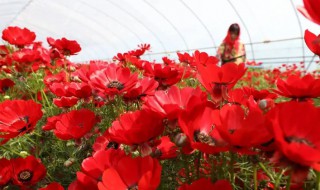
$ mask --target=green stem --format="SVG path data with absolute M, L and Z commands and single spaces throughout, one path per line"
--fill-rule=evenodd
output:
M 232 184 L 235 185 L 235 175 L 234 171 L 235 157 L 236 156 L 235 153 L 231 152 L 230 153 L 230 168 L 231 172 L 230 170 L 231 180 Z
M 258 190 L 258 186 L 257 173 L 257 165 L 255 164 L 253 164 L 253 171 L 254 185 L 254 190 Z
M 264 163 L 260 162 L 258 164 L 260 167 L 273 182 L 274 180 L 273 175 L 269 172 L 263 164 Z
M 188 156 L 183 154 L 182 153 L 183 158 L 182 156 L 184 164 L 184 165 L 186 176 L 187 183 L 190 184 L 191 182 L 190 176 L 189 163 Z
M 275 182 L 275 186 L 274 190 L 280 190 L 280 183 L 283 173 L 287 170 L 282 170 L 282 171 L 279 175 L 278 174 Z
M 196 156 L 197 161 L 196 172 L 196 176 L 198 180 L 200 177 L 200 172 L 201 158 L 201 153 L 199 150 L 197 157 Z
M 4 146 L 0 146 L 0 148 L 4 149 L 4 150 L 15 154 L 19 156 L 20 158 L 22 155 L 20 153 L 13 149 L 10 149 Z
M 290 190 L 291 183 L 292 173 L 294 172 L 291 171 L 288 177 L 286 186 L 286 190 Z
M 316 181 L 317 179 L 316 184 L 316 190 L 320 190 L 320 172 L 316 171 L 315 170 L 316 174 Z

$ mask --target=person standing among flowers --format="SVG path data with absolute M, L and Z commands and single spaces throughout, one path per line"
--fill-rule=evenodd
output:
M 227 35 L 218 49 L 217 56 L 221 61 L 221 65 L 223 65 L 229 62 L 233 62 L 237 64 L 243 63 L 246 62 L 246 53 L 244 44 L 240 41 L 240 26 L 236 23 L 232 24 L 231 24 L 228 30 L 228 34 Z

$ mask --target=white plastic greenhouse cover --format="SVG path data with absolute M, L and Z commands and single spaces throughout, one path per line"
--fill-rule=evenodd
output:
M 233 23 L 239 23 L 241 27 L 241 39 L 246 45 L 248 60 L 262 61 L 264 65 L 288 63 L 297 63 L 303 61 L 308 64 L 312 59 L 313 55 L 305 45 L 303 38 L 304 30 L 308 29 L 316 34 L 320 34 L 320 27 L 303 17 L 296 9 L 296 5 L 303 5 L 302 0 L 94 0 L 90 1 L 86 0 L 0 0 L 0 27 L 1 31 L 8 26 L 15 26 L 26 27 L 37 33 L 37 40 L 46 42 L 46 37 L 60 38 L 65 37 L 79 42 L 82 48 L 80 53 L 71 59 L 76 62 L 100 59 L 110 59 L 119 52 L 124 52 L 136 48 L 139 43 L 150 43 L 152 48 L 145 58 L 153 60 L 158 60 L 165 55 L 176 60 L 176 51 L 193 53 L 195 49 L 207 52 L 211 55 L 216 55 L 216 48 L 221 42 L 225 36 L 229 25 Z

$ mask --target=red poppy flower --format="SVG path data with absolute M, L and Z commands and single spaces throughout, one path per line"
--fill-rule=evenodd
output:
M 123 68 L 115 64 L 108 64 L 106 68 L 102 70 L 98 70 L 90 76 L 90 81 L 89 83 L 94 90 L 101 92 L 103 92 L 109 95 L 115 95 L 122 94 L 135 86 L 138 79 L 138 74 L 136 73 L 131 73 L 129 68 Z
M 196 181 L 194 181 L 191 185 L 185 184 L 179 187 L 178 190 L 214 190 L 232 190 L 232 186 L 231 186 L 230 182 L 229 182 L 225 180 L 219 180 L 214 183 L 212 183 L 210 179 L 205 178 L 201 178 Z
M 311 51 L 315 54 L 319 56 L 320 56 L 320 35 L 317 36 L 308 30 L 306 30 L 305 33 L 304 39 L 306 43 L 306 44 Z
M 53 38 L 49 37 L 48 36 L 47 41 L 52 48 L 56 48 L 58 51 L 64 55 L 70 56 L 68 55 L 74 55 L 82 50 L 80 46 L 77 42 L 78 41 L 73 40 L 69 40 L 65 38 L 54 40 Z
M 79 110 L 74 110 L 68 113 L 60 115 L 59 118 L 55 118 L 53 122 L 55 125 L 54 134 L 60 139 L 64 140 L 77 139 L 81 138 L 92 129 L 97 122 L 97 118 L 93 112 L 87 109 L 83 109 Z M 85 116 L 87 117 L 82 117 Z
M 220 101 L 223 97 L 223 99 L 227 99 L 227 94 L 228 90 L 232 88 L 236 83 L 244 74 L 246 71 L 245 65 L 243 64 L 227 63 L 229 64 L 225 64 L 220 67 L 215 64 L 209 64 L 205 66 L 201 64 L 197 64 L 198 72 L 198 77 L 197 77 L 201 83 L 212 96 L 215 101 Z
M 46 170 L 45 166 L 41 163 L 41 161 L 37 159 L 33 156 L 29 156 L 25 158 L 19 158 L 13 159 L 11 160 L 13 172 L 12 179 L 13 180 L 13 184 L 20 186 L 29 186 L 34 185 L 46 176 Z
M 77 103 L 79 99 L 78 98 L 73 96 L 69 97 L 66 97 L 64 96 L 59 98 L 55 98 L 54 97 L 53 102 L 57 107 L 62 108 L 68 108 L 74 106 L 76 103 L 77 105 Z
M 4 79 L 0 79 L 0 93 L 4 93 L 11 87 L 15 85 L 15 83 L 10 79 L 6 78 Z
M 200 88 L 196 88 L 196 89 L 190 87 L 186 87 L 182 89 L 180 89 L 176 86 L 172 86 L 171 88 L 166 91 L 160 90 L 162 91 L 156 91 L 154 96 L 149 96 L 144 98 L 145 104 L 143 105 L 143 109 L 148 109 L 161 114 L 164 118 L 171 120 L 177 119 L 181 111 L 186 109 L 187 106 L 191 104 L 195 105 L 198 103 L 202 103 L 202 102 L 207 100 L 207 96 Z
M 159 161 L 148 156 L 149 157 L 136 157 L 138 158 L 125 157 L 121 158 L 115 166 L 104 171 L 102 179 L 102 182 L 99 182 L 98 185 L 99 190 L 118 189 L 135 189 L 152 190 L 156 190 L 160 183 L 161 173 L 161 166 L 159 163 Z
M 22 46 L 31 44 L 35 39 L 36 37 L 35 33 L 26 28 L 22 28 L 24 29 L 14 26 L 16 27 L 9 27 L 2 31 L 2 39 L 8 42 L 13 45 Z
M 304 4 L 304 6 L 298 6 L 297 8 L 300 13 L 301 13 L 308 19 L 315 23 L 320 25 L 320 8 L 319 1 L 317 0 L 303 0 Z
M 260 146 L 260 145 L 270 141 L 272 139 L 272 135 L 269 131 L 266 119 L 262 111 L 258 106 L 258 104 L 254 101 L 252 95 L 248 102 L 248 110 L 246 111 L 239 105 L 233 105 L 227 104 L 221 108 L 220 113 L 220 122 L 215 123 L 218 130 L 221 136 L 231 147 L 235 151 L 245 152 L 249 153 L 251 148 Z M 247 137 L 250 136 L 250 139 Z
M 280 104 L 279 104 L 267 114 L 272 123 L 272 130 L 278 150 L 282 154 L 289 160 L 293 163 L 303 166 L 310 167 L 320 172 L 320 135 L 320 127 L 319 129 L 320 122 L 319 118 L 320 110 L 308 102 L 295 102 L 292 101 Z
M 1 158 L 0 161 L 0 187 L 3 186 L 4 186 L 9 183 L 9 182 L 11 178 L 12 172 L 12 168 L 9 160 L 5 159 L 6 158 Z
M 161 89 L 165 89 L 169 86 L 173 85 L 180 81 L 183 75 L 184 69 L 184 68 L 170 65 L 166 65 L 158 63 L 153 63 L 146 61 L 145 61 L 143 65 L 144 75 L 150 77 L 154 77 L 155 80 L 159 82 L 159 86 Z
M 124 114 L 119 117 L 119 119 L 115 120 L 110 128 L 108 128 L 108 136 L 112 142 L 116 142 L 120 144 L 133 145 L 137 145 L 145 143 L 154 138 L 158 136 L 162 133 L 164 129 L 162 117 L 157 113 L 146 110 L 137 110 L 139 111 L 129 112 Z
M 139 79 L 135 86 L 126 92 L 124 95 L 125 100 L 140 100 L 141 97 L 154 95 L 155 92 L 158 86 L 159 85 L 157 81 L 156 82 L 153 78 L 145 77 L 143 79 Z
M 55 182 L 52 182 L 54 183 L 51 183 L 45 187 L 43 188 L 38 189 L 40 190 L 64 190 L 63 185 L 62 187 L 59 183 Z
M 217 65 L 219 63 L 219 59 L 218 58 L 213 56 L 209 56 L 206 52 L 199 52 L 198 50 L 194 52 L 194 57 L 196 66 L 200 64 L 203 66 L 213 65 Z
M 4 138 L 3 143 L 11 138 L 33 131 L 38 121 L 42 116 L 41 105 L 36 103 L 31 100 L 26 101 L 22 100 L 8 100 L 0 103 L 0 138 Z
M 121 158 L 126 156 L 125 152 L 121 150 L 118 150 L 111 149 L 107 150 L 103 150 L 95 152 L 92 157 L 89 157 L 84 160 L 83 161 L 81 165 L 81 171 L 77 172 L 77 180 L 75 181 L 71 184 L 70 185 L 68 189 L 71 190 L 84 190 L 88 189 L 92 190 L 96 190 L 98 189 L 97 184 L 99 180 L 101 180 L 103 172 L 107 169 L 117 164 L 117 163 Z
M 273 90 L 277 93 L 283 96 L 294 99 L 299 101 L 304 100 L 310 98 L 315 98 L 320 96 L 320 79 L 315 79 L 312 75 L 308 74 L 300 78 L 300 76 L 298 75 L 292 75 L 288 76 L 287 80 L 285 81 L 280 78 L 278 78 L 276 84 L 278 88 L 278 90 Z
M 214 124 L 218 121 L 218 117 L 215 117 L 215 113 L 219 110 L 215 110 L 211 104 L 207 103 L 204 103 L 197 106 L 192 109 L 188 109 L 180 114 L 178 122 L 180 127 L 184 134 L 188 137 L 188 141 L 193 149 L 197 149 L 205 153 L 217 153 L 223 151 L 227 151 L 227 147 L 226 147 L 224 142 Z
M 55 83 L 48 84 L 48 87 L 52 93 L 59 97 L 65 96 L 67 97 L 71 97 L 73 96 L 79 98 L 86 98 L 90 97 L 92 92 L 91 88 L 88 84 L 75 82 L 53 82 Z
M 115 142 L 110 141 L 109 136 L 108 138 L 107 134 L 103 134 L 102 136 L 97 137 L 93 145 L 92 146 L 92 147 L 95 153 L 96 152 L 100 150 L 106 150 L 110 148 L 113 149 L 117 149 L 119 148 L 119 144 Z

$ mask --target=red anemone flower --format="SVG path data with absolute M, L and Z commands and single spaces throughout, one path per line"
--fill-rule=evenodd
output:
M 176 86 L 171 86 L 169 90 L 163 91 L 165 90 L 156 91 L 154 96 L 150 96 L 143 98 L 144 102 L 143 109 L 147 109 L 151 110 L 160 114 L 165 118 L 172 120 L 177 119 L 181 111 L 186 109 L 188 105 L 194 105 L 202 103 L 202 102 L 207 100 L 207 96 L 205 92 L 201 91 L 201 89 L 199 88 L 193 89 L 195 88 L 187 87 L 180 89 Z
M 148 156 L 146 157 L 136 157 L 138 158 L 125 157 L 121 158 L 115 166 L 104 171 L 102 179 L 102 182 L 99 182 L 98 185 L 99 190 L 120 189 L 118 190 L 132 189 L 155 190 L 160 185 L 161 171 L 161 166 L 158 160 Z
M 145 77 L 143 79 L 139 79 L 135 86 L 126 92 L 124 95 L 125 100 L 140 100 L 142 97 L 154 95 L 154 94 L 156 90 L 159 85 L 157 81 L 156 82 L 153 78 Z
M 315 54 L 319 56 L 320 56 L 320 35 L 317 36 L 308 30 L 305 31 L 305 37 L 304 35 L 305 42 L 309 49 Z
M 155 80 L 159 82 L 159 88 L 164 89 L 179 82 L 183 76 L 184 70 L 184 68 L 182 67 L 178 67 L 174 65 L 166 65 L 158 63 L 153 63 L 146 61 L 145 61 L 143 65 L 144 75 L 150 77 L 154 77 Z
M 82 50 L 80 46 L 77 42 L 78 41 L 73 40 L 69 40 L 65 38 L 54 40 L 53 38 L 49 37 L 48 36 L 47 41 L 52 48 L 56 48 L 58 51 L 64 55 L 74 55 Z
M 162 133 L 164 129 L 162 117 L 157 113 L 146 110 L 136 110 L 138 111 L 130 112 L 126 113 L 120 116 L 119 119 L 115 120 L 110 128 L 108 128 L 108 136 L 112 142 L 116 142 L 120 144 L 133 145 L 137 145 L 145 143 L 154 138 L 158 137 Z
M 227 147 L 226 147 L 224 142 L 215 126 L 215 124 L 219 118 L 214 116 L 217 111 L 213 106 L 209 103 L 204 103 L 197 106 L 192 109 L 188 109 L 180 114 L 178 122 L 180 127 L 183 132 L 187 137 L 187 142 L 190 143 L 191 147 L 205 153 L 217 153 L 223 151 L 227 151 Z
M 5 78 L 7 79 L 0 79 L 0 93 L 4 93 L 11 87 L 15 85 L 15 84 L 11 79 Z
M 216 122 L 216 127 L 224 140 L 229 143 L 231 149 L 242 152 L 247 153 L 251 153 L 251 148 L 256 147 L 271 141 L 273 137 L 268 128 L 268 123 L 262 111 L 258 106 L 258 104 L 254 101 L 252 95 L 248 102 L 248 110 L 246 111 L 239 105 L 233 105 L 227 104 L 221 108 L 220 113 L 220 122 Z M 219 117 L 217 112 L 216 117 Z M 247 138 L 250 136 L 250 139 Z
M 97 91 L 99 92 L 103 92 L 109 95 L 117 95 L 122 94 L 135 86 L 138 79 L 138 74 L 136 73 L 131 73 L 129 68 L 123 68 L 115 64 L 108 64 L 106 68 L 102 70 L 98 70 L 90 76 L 90 80 L 89 84 L 91 85 L 92 89 Z
M 194 54 L 194 58 L 196 66 L 200 64 L 204 66 L 213 65 L 217 65 L 219 63 L 219 59 L 218 58 L 213 56 L 209 56 L 206 52 L 199 52 L 197 49 Z
M 117 163 L 121 158 L 126 156 L 125 152 L 121 150 L 118 150 L 111 149 L 107 150 L 102 150 L 95 153 L 94 153 L 92 157 L 87 157 L 89 158 L 84 159 L 81 165 L 81 171 L 77 172 L 77 179 L 69 186 L 69 190 L 82 190 L 88 189 L 93 190 L 97 190 L 98 188 L 97 184 L 101 180 L 103 172 L 107 169 L 117 164 Z
M 291 101 L 286 103 L 278 104 L 275 108 L 268 112 L 267 116 L 269 117 L 272 123 L 272 130 L 278 150 L 282 154 L 289 160 L 294 163 L 303 166 L 311 167 L 316 170 L 320 171 L 320 127 L 320 122 L 319 118 L 320 110 L 308 102 L 295 102 Z
M 40 190 L 64 190 L 63 185 L 62 187 L 59 183 L 55 182 L 52 182 L 54 183 L 51 183 L 45 187 L 43 188 L 38 189 Z
M 0 138 L 5 139 L 1 143 L 5 142 L 11 138 L 30 132 L 34 129 L 36 124 L 43 114 L 41 110 L 41 105 L 34 102 L 34 101 L 30 100 L 24 101 L 26 100 L 8 100 L 0 103 Z
M 318 0 L 303 0 L 304 4 L 304 6 L 298 6 L 298 10 L 308 19 L 315 23 L 320 25 L 320 5 Z
M 191 66 L 192 67 L 196 67 L 196 63 L 195 62 L 194 57 L 187 53 L 183 53 L 183 54 L 181 53 L 177 53 L 178 57 L 180 62 Z
M 74 106 L 76 103 L 77 105 L 77 103 L 79 99 L 78 98 L 73 96 L 69 97 L 66 97 L 64 96 L 59 98 L 55 98 L 54 97 L 53 102 L 57 107 L 62 108 L 68 108 Z
M 308 74 L 301 78 L 297 75 L 291 75 L 287 78 L 286 82 L 280 78 L 278 78 L 276 84 L 278 88 L 278 90 L 273 90 L 277 93 L 283 96 L 294 99 L 295 100 L 302 101 L 309 98 L 315 98 L 320 96 L 320 79 L 315 79 L 312 75 Z
M 157 146 L 153 146 L 151 156 L 155 158 L 162 159 L 168 159 L 177 157 L 178 154 L 177 153 L 178 147 L 172 142 L 168 136 L 164 136 L 158 141 L 160 141 L 158 145 Z
M 1 158 L 0 161 L 0 187 L 3 186 L 4 186 L 9 183 L 10 180 L 12 175 L 12 168 L 9 160 L 5 159 L 6 158 Z
M 35 39 L 36 37 L 35 33 L 26 28 L 22 28 L 24 29 L 14 26 L 16 27 L 9 27 L 2 31 L 2 39 L 8 42 L 13 45 L 22 46 L 31 44 Z
M 64 140 L 77 139 L 81 138 L 92 129 L 97 122 L 97 118 L 93 112 L 87 109 L 83 109 L 79 110 L 74 110 L 68 113 L 60 115 L 60 117 L 56 118 L 58 120 L 54 120 L 53 123 L 55 123 L 55 127 L 54 132 L 56 136 L 60 139 Z
M 45 166 L 41 163 L 41 161 L 37 159 L 33 156 L 29 156 L 25 158 L 19 158 L 13 159 L 11 160 L 13 172 L 12 179 L 13 180 L 13 184 L 20 186 L 29 186 L 34 185 L 46 176 L 46 170 Z
M 179 187 L 178 190 L 232 190 L 232 187 L 229 181 L 223 180 L 219 180 L 214 183 L 212 183 L 210 179 L 202 178 L 193 182 L 191 185 L 185 184 Z
M 199 72 L 198 74 L 198 78 L 201 83 L 212 96 L 215 101 L 220 101 L 223 97 L 223 99 L 227 99 L 227 94 L 228 90 L 232 88 L 236 83 L 244 74 L 246 71 L 245 64 L 242 64 L 244 63 L 238 65 L 234 63 L 227 63 L 229 64 L 225 64 L 220 67 L 218 65 L 214 64 L 209 64 L 205 66 L 201 64 L 198 64 L 197 67 Z

